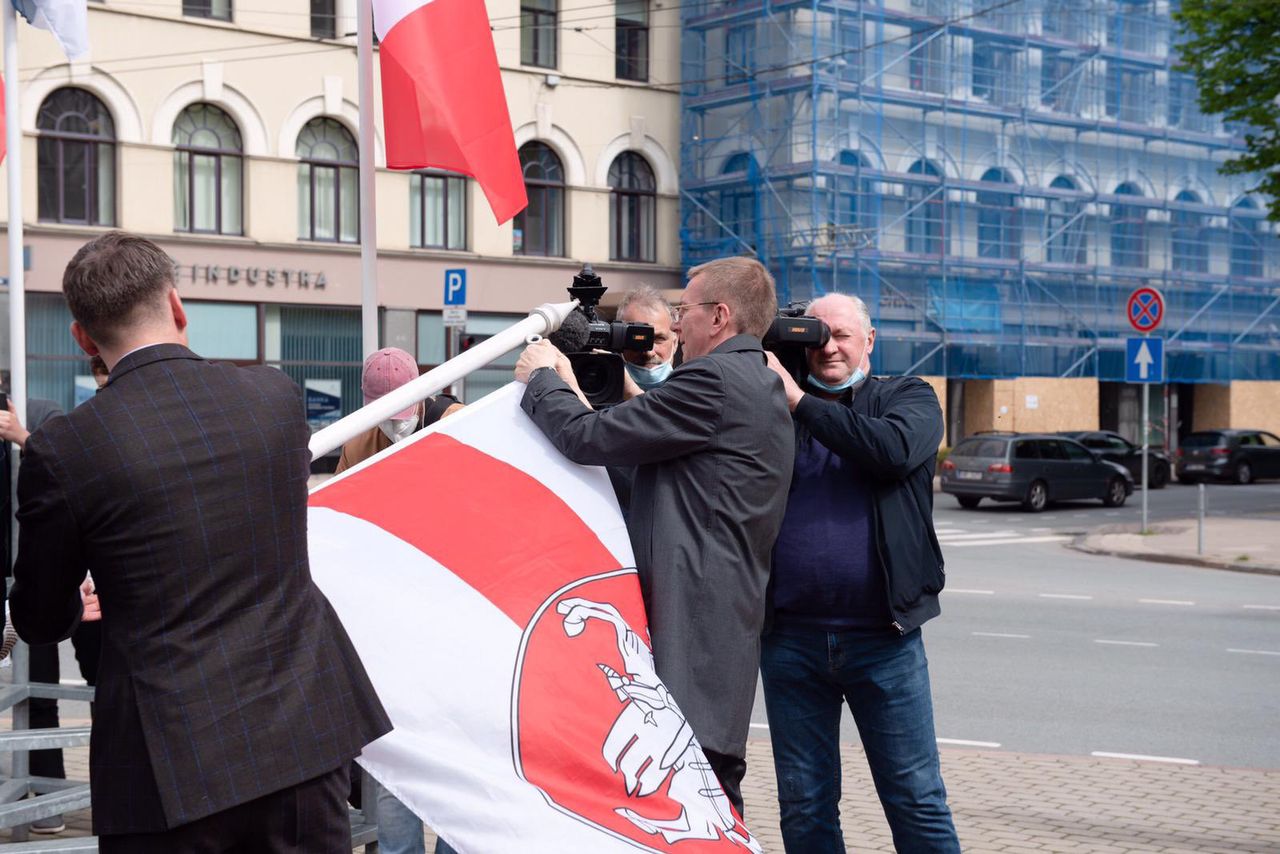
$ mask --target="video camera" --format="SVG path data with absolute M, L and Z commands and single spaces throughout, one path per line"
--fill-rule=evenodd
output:
M 578 301 L 578 306 L 565 320 L 558 331 L 549 335 L 548 340 L 569 357 L 580 388 L 592 405 L 598 408 L 622 403 L 625 371 L 624 359 L 618 354 L 624 351 L 647 351 L 653 347 L 654 329 L 650 324 L 598 320 L 597 307 L 607 288 L 586 262 L 567 289 L 570 296 Z
M 804 315 L 806 304 L 802 302 L 794 302 L 779 310 L 763 340 L 764 347 L 775 353 L 783 366 L 799 385 L 803 383 L 808 373 L 806 349 L 825 346 L 830 338 L 830 330 L 822 320 Z

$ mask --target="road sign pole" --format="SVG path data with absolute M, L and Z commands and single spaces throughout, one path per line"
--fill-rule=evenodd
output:
M 1149 399 L 1150 383 L 1142 383 L 1142 390 L 1142 519 L 1141 532 L 1145 535 L 1148 530 L 1148 512 L 1149 470 L 1148 458 L 1149 450 Z

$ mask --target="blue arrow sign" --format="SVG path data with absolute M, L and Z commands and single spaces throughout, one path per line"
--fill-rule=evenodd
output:
M 1130 383 L 1157 384 L 1164 382 L 1164 367 L 1163 338 L 1156 337 L 1126 338 L 1126 381 Z

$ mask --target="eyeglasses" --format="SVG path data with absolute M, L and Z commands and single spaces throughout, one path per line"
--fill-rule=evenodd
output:
M 711 306 L 720 304 L 716 301 L 708 301 L 689 304 L 682 303 L 672 307 L 671 313 L 674 321 L 679 322 L 687 310 L 695 307 L 704 306 Z

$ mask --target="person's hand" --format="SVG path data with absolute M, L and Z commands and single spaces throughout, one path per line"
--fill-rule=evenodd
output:
M 24 447 L 27 439 L 30 435 L 18 418 L 13 400 L 9 397 L 7 411 L 0 410 L 0 439 L 15 442 L 20 448 Z
M 800 400 L 804 396 L 804 392 L 796 383 L 792 376 L 783 367 L 775 354 L 770 351 L 766 351 L 767 364 L 781 379 L 783 383 L 788 405 L 790 411 L 794 412 Z
M 80 591 L 83 607 L 81 622 L 91 622 L 101 620 L 102 616 L 99 600 L 92 578 L 87 576 L 80 586 Z
M 528 345 L 519 357 L 515 370 L 515 379 L 526 384 L 534 371 L 544 367 L 557 368 L 557 361 L 564 356 L 555 346 L 545 339 L 536 343 Z
M 623 378 L 624 380 L 623 397 L 624 401 L 630 400 L 640 395 L 644 394 L 644 390 L 640 388 L 631 376 L 630 372 L 624 370 Z

